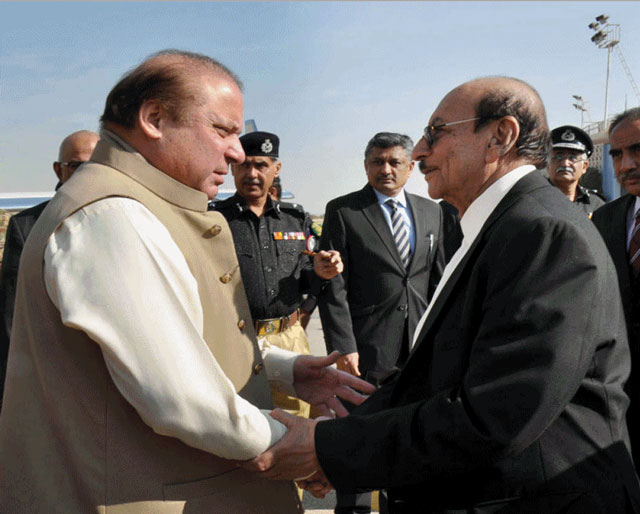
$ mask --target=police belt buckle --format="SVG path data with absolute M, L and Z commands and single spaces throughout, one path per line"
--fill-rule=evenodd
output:
M 259 336 L 263 336 L 275 333 L 281 332 L 282 318 L 274 318 L 276 319 L 256 320 L 256 334 Z
M 278 318 L 267 319 L 263 320 L 257 320 L 255 323 L 256 332 L 257 336 L 263 336 L 271 334 L 283 332 L 298 321 L 299 315 L 299 308 L 291 314 Z

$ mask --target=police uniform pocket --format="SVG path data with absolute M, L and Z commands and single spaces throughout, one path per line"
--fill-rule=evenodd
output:
M 293 272 L 300 258 L 301 253 L 304 248 L 304 241 L 290 240 L 285 240 L 283 241 L 277 241 L 276 245 L 278 257 L 278 264 L 281 270 L 287 273 Z

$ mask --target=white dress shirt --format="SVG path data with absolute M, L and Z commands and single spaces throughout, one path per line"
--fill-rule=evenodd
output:
M 238 395 L 203 339 L 203 314 L 196 281 L 189 269 L 184 257 L 167 230 L 149 210 L 137 201 L 125 198 L 107 198 L 84 207 L 63 221 L 49 239 L 45 252 L 44 274 L 48 295 L 59 310 L 64 325 L 83 331 L 100 347 L 112 379 L 121 393 L 155 432 L 180 439 L 191 446 L 228 459 L 249 459 L 261 453 L 280 439 L 287 430 L 283 425 Z M 292 384 L 293 362 L 298 355 L 275 348 L 263 348 L 268 378 Z
M 436 300 L 447 281 L 462 260 L 480 232 L 484 224 L 498 204 L 517 182 L 526 175 L 536 169 L 534 165 L 524 165 L 509 172 L 492 184 L 477 198 L 470 205 L 460 220 L 463 237 L 462 243 L 445 268 L 442 276 L 427 309 L 420 320 L 415 331 L 412 346 L 414 346 L 420 334 L 422 328 Z

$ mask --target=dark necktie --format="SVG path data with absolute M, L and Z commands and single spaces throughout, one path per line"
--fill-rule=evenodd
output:
M 408 267 L 410 259 L 410 253 L 409 230 L 405 220 L 398 208 L 396 200 L 390 199 L 385 202 L 391 208 L 391 215 L 392 229 L 395 243 L 402 261 L 405 268 Z
M 629 245 L 629 259 L 634 277 L 637 278 L 640 273 L 640 209 L 636 214 L 635 219 L 635 223 L 633 229 L 632 234 Z

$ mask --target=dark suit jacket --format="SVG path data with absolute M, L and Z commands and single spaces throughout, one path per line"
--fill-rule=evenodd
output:
M 631 399 L 631 405 L 627 414 L 627 419 L 635 463 L 640 462 L 640 374 L 638 368 L 640 364 L 640 310 L 639 285 L 633 288 L 632 274 L 628 259 L 627 242 L 627 213 L 637 197 L 628 194 L 603 206 L 594 212 L 592 220 L 601 234 L 610 253 L 617 272 L 618 281 L 623 305 L 631 352 L 632 368 L 631 376 L 627 386 L 627 391 Z
M 1 406 L 7 362 L 9 344 L 14 307 L 19 263 L 25 241 L 31 229 L 48 203 L 44 202 L 35 206 L 20 212 L 10 218 L 7 229 L 0 276 L 0 404 Z
M 444 265 L 444 253 L 442 243 L 443 215 L 436 203 L 416 195 L 406 194 L 413 216 L 416 238 L 415 250 L 408 269 L 404 268 L 391 232 L 382 212 L 372 187 L 368 185 L 361 190 L 330 201 L 327 206 L 322 231 L 321 248 L 339 250 L 344 263 L 344 271 L 330 282 L 319 298 L 319 308 L 328 351 L 338 350 L 342 354 L 359 352 L 360 370 L 366 378 L 371 373 L 382 376 L 393 369 L 400 353 L 405 327 L 405 317 L 408 322 L 408 338 L 412 337 L 416 326 L 441 275 Z
M 525 513 L 629 513 L 632 500 L 640 505 L 637 478 L 627 449 L 628 441 L 624 416 L 629 401 L 622 388 L 629 372 L 629 351 L 613 265 L 604 244 L 590 221 L 536 171 L 523 177 L 500 202 L 436 300 L 412 353 L 399 377 L 385 385 L 346 418 L 318 423 L 314 440 L 319 461 L 332 485 L 343 490 L 388 488 L 392 513 L 510 512 Z

